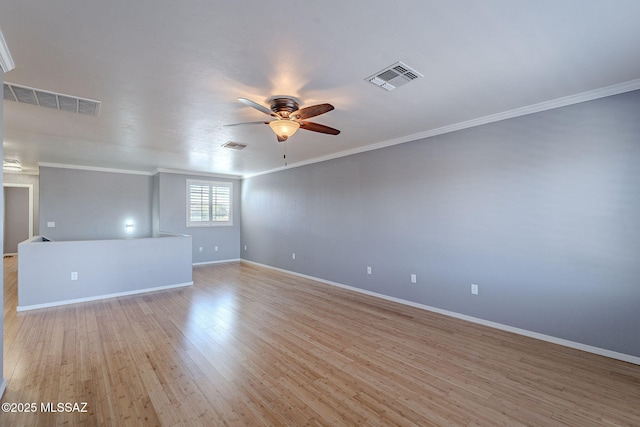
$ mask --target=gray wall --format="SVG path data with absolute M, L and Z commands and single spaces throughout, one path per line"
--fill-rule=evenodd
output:
M 18 269 L 19 280 L 18 297 L 18 309 L 25 309 L 44 304 L 59 304 L 79 299 L 96 298 L 122 293 L 142 292 L 151 288 L 192 284 L 191 236 L 169 236 L 153 238 L 50 242 L 43 242 L 38 237 L 19 244 Z M 77 280 L 71 280 L 71 272 L 77 272 Z
M 152 232 L 152 176 L 50 167 L 40 166 L 40 209 L 39 228 L 40 234 L 55 240 L 81 240 L 149 237 Z M 134 220 L 134 231 L 130 234 L 126 234 L 125 223 L 128 219 Z M 55 221 L 55 228 L 47 228 L 47 222 Z
M 640 90 L 369 152 L 247 179 L 242 188 L 242 258 L 439 308 L 633 356 L 640 356 L 640 261 Z M 480 285 L 477 297 L 470 294 L 470 283 Z M 411 273 L 418 275 L 416 284 L 409 283 Z M 366 275 L 366 266 L 372 266 L 373 275 Z
M 5 254 L 13 254 L 17 253 L 17 247 L 19 243 L 30 238 L 29 231 L 29 188 L 25 187 L 4 187 L 5 206 L 4 233 L 4 241 L 3 250 Z
M 160 191 L 159 187 L 160 183 L 160 174 L 155 174 L 152 178 L 152 207 L 151 211 L 152 215 L 152 232 L 155 237 L 160 231 L 160 206 L 159 195 Z
M 38 175 L 34 175 L 21 173 L 4 173 L 4 184 L 27 184 L 33 186 L 33 222 L 34 220 L 33 229 L 33 234 L 38 236 L 39 232 L 39 179 Z
M 40 167 L 40 234 L 54 240 L 76 240 L 111 239 L 129 237 L 148 237 L 161 231 L 193 235 L 193 263 L 240 259 L 240 181 L 227 179 L 169 173 L 161 173 L 151 176 L 49 167 Z M 186 179 L 200 179 L 216 181 L 233 181 L 235 195 L 233 203 L 234 214 L 233 226 L 207 227 L 186 227 Z M 126 234 L 124 224 L 129 217 L 135 221 L 135 230 L 133 234 Z M 56 228 L 47 228 L 48 220 L 56 223 Z
M 159 173 L 158 176 L 159 230 L 175 233 L 188 234 L 192 236 L 193 252 L 193 262 L 198 263 L 240 259 L 240 198 L 241 184 L 239 180 L 167 173 Z M 233 226 L 204 227 L 186 227 L 186 179 L 196 179 L 218 181 L 233 182 Z M 203 251 L 199 252 L 201 246 Z M 214 251 L 217 245 L 218 250 Z

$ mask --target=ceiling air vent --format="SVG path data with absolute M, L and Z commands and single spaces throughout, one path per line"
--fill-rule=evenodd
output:
M 234 142 L 228 142 L 224 144 L 223 143 L 222 147 L 231 149 L 236 150 L 241 150 L 247 147 L 247 146 L 248 145 Z
M 420 73 L 400 61 L 366 78 L 365 80 L 388 91 L 394 90 L 396 88 L 406 84 L 406 83 L 424 76 Z
M 65 111 L 93 116 L 97 116 L 99 112 L 101 103 L 98 101 L 71 96 L 18 85 L 10 83 L 4 83 L 3 92 L 4 100 L 8 100 L 23 103 Z

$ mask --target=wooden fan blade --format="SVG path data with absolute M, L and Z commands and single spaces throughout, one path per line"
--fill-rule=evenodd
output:
M 301 129 L 327 134 L 336 135 L 340 134 L 340 130 L 335 129 L 324 125 L 312 122 L 304 121 L 297 121 L 301 125 Z
M 330 104 L 326 103 L 324 104 L 320 104 L 303 108 L 293 112 L 288 117 L 299 120 L 303 120 L 307 118 L 313 117 L 329 112 L 335 108 Z
M 225 127 L 243 126 L 246 125 L 264 124 L 268 124 L 270 122 L 264 121 L 257 121 L 253 122 L 246 122 L 240 123 L 228 124 L 222 125 Z
M 272 116 L 276 116 L 269 108 L 265 107 L 262 105 L 248 99 L 244 98 L 238 98 L 238 100 L 244 104 L 260 111 L 268 115 Z

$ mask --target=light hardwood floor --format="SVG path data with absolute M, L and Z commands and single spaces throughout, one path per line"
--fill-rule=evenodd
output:
M 38 413 L 0 413 L 0 426 L 103 425 L 303 426 L 308 425 L 442 426 L 446 425 L 577 426 L 640 425 L 640 366 L 593 355 L 386 301 L 247 264 L 233 263 L 194 267 L 193 287 L 68 306 L 17 313 L 16 257 L 5 259 L 4 372 L 8 385 L 2 403 L 37 403 Z M 40 411 L 40 403 L 87 402 L 87 413 L 47 413 Z

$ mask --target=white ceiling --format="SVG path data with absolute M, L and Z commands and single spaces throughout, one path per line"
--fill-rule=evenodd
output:
M 98 118 L 4 100 L 4 159 L 19 159 L 28 170 L 42 162 L 154 172 L 157 168 L 246 176 L 282 167 L 284 148 L 290 165 L 405 140 L 444 127 L 622 83 L 632 88 L 640 78 L 640 0 L 618 0 L 356 1 L 264 1 L 86 0 L 27 1 L 3 0 L 0 4 L 0 28 L 17 67 L 4 75 L 7 82 L 102 101 Z M 264 104 L 272 95 L 290 95 L 299 98 L 304 106 L 327 102 L 336 106 L 334 111 L 309 120 L 342 130 L 338 137 L 301 130 L 282 146 L 267 125 L 224 128 L 224 124 L 269 119 L 265 115 L 236 101 L 239 96 Z M 426 76 L 389 93 L 366 82 L 364 78 L 400 60 Z M 242 152 L 221 148 L 228 140 L 249 145 Z

